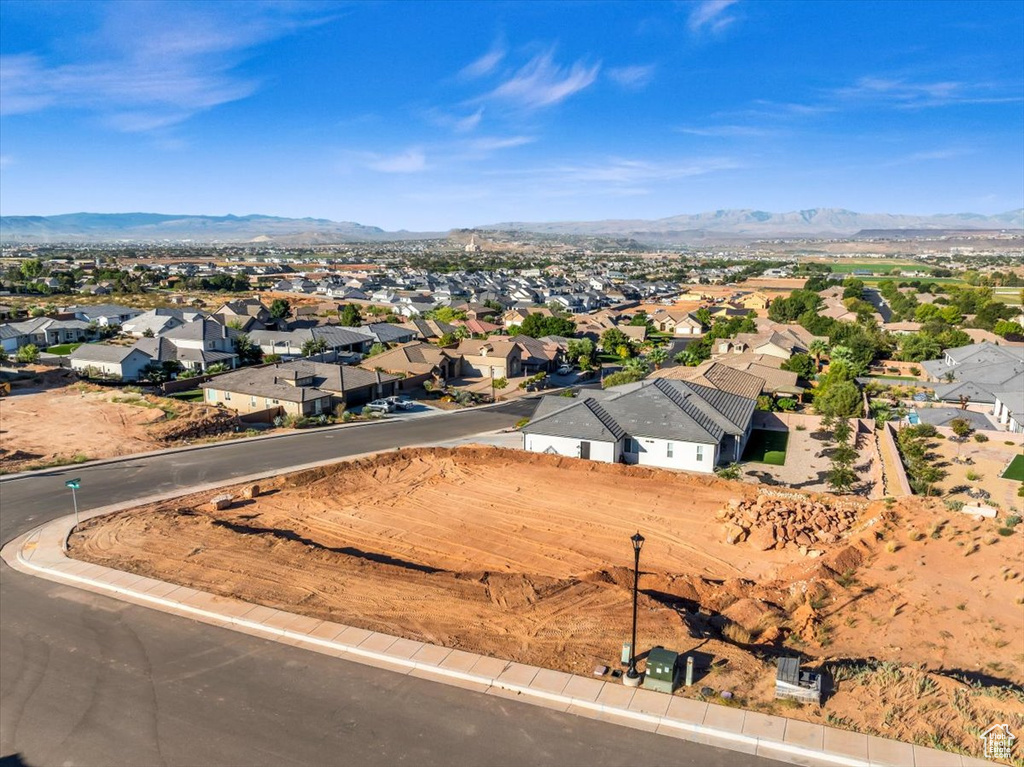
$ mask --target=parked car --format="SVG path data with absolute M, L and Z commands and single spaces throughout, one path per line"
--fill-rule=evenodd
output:
M 399 396 L 393 396 L 385 398 L 385 401 L 390 402 L 397 410 L 409 410 L 415 407 L 415 403 L 408 399 L 403 398 Z
M 375 412 L 390 413 L 395 410 L 395 405 L 387 400 L 383 399 L 377 399 L 363 406 L 363 412 Z
M 562 364 L 557 370 L 557 374 L 563 376 L 570 375 L 573 371 L 573 366 L 566 364 Z

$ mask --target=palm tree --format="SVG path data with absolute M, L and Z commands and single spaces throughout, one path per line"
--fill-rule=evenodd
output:
M 668 352 L 663 346 L 656 346 L 647 354 L 647 360 L 654 365 L 656 370 L 660 370 L 662 365 L 668 360 Z
M 809 346 L 809 351 L 813 356 L 815 360 L 816 368 L 820 369 L 820 363 L 821 357 L 829 353 L 829 346 L 827 342 L 821 339 L 815 339 Z
M 641 357 L 635 357 L 626 361 L 623 365 L 623 371 L 634 374 L 639 377 L 645 376 L 650 370 L 647 360 Z

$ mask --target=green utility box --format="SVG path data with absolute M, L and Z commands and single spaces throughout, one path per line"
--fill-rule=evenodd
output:
M 650 650 L 647 658 L 645 675 L 642 686 L 647 689 L 672 694 L 678 685 L 678 664 L 679 654 L 661 647 Z

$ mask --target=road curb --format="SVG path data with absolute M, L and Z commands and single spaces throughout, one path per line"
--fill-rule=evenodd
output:
M 296 430 L 283 433 L 228 439 L 213 442 L 162 449 L 75 463 L 62 464 L 34 470 L 0 475 L 0 483 L 46 475 L 56 472 L 71 471 L 81 468 L 90 468 L 151 458 L 165 455 L 198 451 L 232 445 L 300 437 L 312 434 L 325 433 L 346 429 L 403 423 L 444 416 L 453 416 L 464 413 L 471 413 L 513 404 L 520 400 L 513 400 L 450 411 L 438 410 L 434 412 L 403 419 L 381 419 Z
M 62 548 L 74 527 L 74 516 L 59 517 L 18 537 L 0 549 L 0 557 L 18 571 L 182 617 L 380 668 L 475 690 L 713 746 L 806 765 L 837 765 L 841 767 L 920 767 L 949 764 L 967 767 L 989 763 L 981 760 L 813 724 L 649 691 L 462 651 L 303 616 L 68 558 Z M 841 751 L 807 746 L 798 742 L 808 730 L 821 733 L 821 740 L 845 744 Z M 705 707 L 700 719 L 669 715 L 673 705 Z M 81 516 L 90 518 L 150 502 L 146 499 L 93 510 Z M 703 723 L 733 719 L 734 728 Z M 561 686 L 538 681 L 545 675 L 562 681 Z M 205 488 L 209 490 L 239 483 L 239 479 Z M 346 460 L 381 454 L 377 451 Z M 165 496 L 181 497 L 180 490 Z M 770 728 L 776 737 L 763 733 Z M 188 494 L 205 490 L 195 487 Z

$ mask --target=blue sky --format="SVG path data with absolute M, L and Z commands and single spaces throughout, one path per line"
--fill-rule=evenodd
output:
M 841 206 L 863 212 L 1003 212 L 1024 205 L 1024 2 L 758 2 L 747 0 L 642 3 L 372 2 L 12 2 L 1 0 L 0 16 L 0 210 L 4 215 L 131 211 L 324 217 L 398 229 L 437 230 L 505 221 L 659 217 L 724 208 L 780 210 Z

